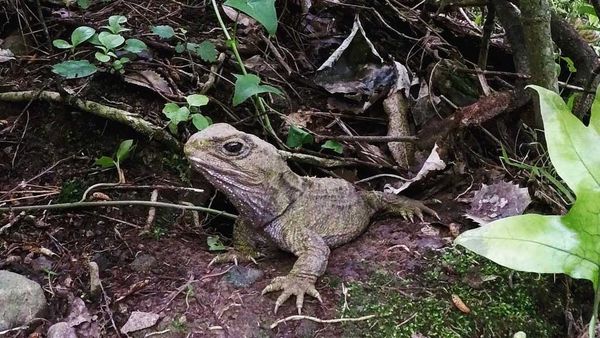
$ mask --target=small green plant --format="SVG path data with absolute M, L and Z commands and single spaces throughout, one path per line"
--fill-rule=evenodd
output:
M 199 94 L 194 94 L 186 96 L 187 106 L 180 106 L 175 103 L 166 103 L 162 111 L 169 120 L 168 128 L 173 134 L 177 134 L 178 126 L 181 122 L 187 122 L 191 120 L 193 125 L 195 126 L 197 130 L 202 130 L 212 124 L 212 120 L 208 117 L 200 113 L 200 107 L 204 106 L 209 103 L 209 98 L 207 96 Z
M 160 240 L 167 232 L 167 230 L 163 227 L 157 225 L 152 228 L 152 237 L 156 240 Z
M 108 25 L 100 27 L 105 30 L 98 33 L 92 28 L 85 26 L 78 27 L 71 33 L 71 43 L 61 39 L 54 40 L 53 44 L 56 48 L 73 50 L 78 46 L 87 41 L 100 50 L 94 54 L 94 58 L 101 63 L 106 63 L 110 65 L 111 72 L 123 73 L 125 64 L 129 62 L 130 58 L 126 56 L 119 56 L 118 54 L 130 53 L 136 55 L 148 49 L 146 45 L 143 41 L 133 38 L 126 38 L 121 34 L 130 30 L 122 26 L 127 20 L 126 16 L 118 15 L 109 16 Z M 53 66 L 52 71 L 57 74 L 69 79 L 89 76 L 97 71 L 97 67 L 86 60 L 68 60 Z
M 127 18 L 125 16 L 119 15 L 114 15 L 108 18 L 108 25 L 102 26 L 102 28 L 106 28 L 107 29 L 113 34 L 119 34 L 122 32 L 129 31 L 130 29 L 125 28 L 120 24 L 123 24 L 127 22 Z
M 90 39 L 95 33 L 95 29 L 90 27 L 85 26 L 81 26 L 74 29 L 71 35 L 70 43 L 65 40 L 61 39 L 56 39 L 52 42 L 54 47 L 61 49 L 71 49 L 72 52 L 75 47 Z
M 174 332 L 179 333 L 183 333 L 187 331 L 187 319 L 184 314 L 180 316 L 178 316 L 172 320 L 171 325 L 172 328 Z
M 291 148 L 299 148 L 305 145 L 309 145 L 314 144 L 314 139 L 313 135 L 306 130 L 295 125 L 291 125 L 288 132 L 288 136 L 286 141 L 286 145 Z M 343 154 L 343 145 L 337 141 L 333 140 L 328 140 L 321 145 L 321 149 L 327 149 L 335 152 L 339 154 Z
M 530 86 L 538 92 L 549 156 L 557 172 L 576 196 L 576 201 L 568 213 L 562 216 L 552 216 L 533 214 L 519 215 L 498 220 L 479 228 L 467 231 L 460 235 L 455 242 L 497 263 L 516 270 L 541 273 L 564 273 L 574 278 L 586 279 L 592 282 L 595 292 L 593 310 L 589 327 L 589 337 L 595 337 L 595 333 L 600 295 L 599 281 L 600 273 L 600 195 L 600 156 L 596 148 L 600 141 L 600 87 L 593 104 L 589 125 L 585 126 L 580 120 L 571 113 L 568 107 L 558 94 L 538 86 Z
M 323 149 L 328 149 L 333 151 L 339 154 L 342 154 L 343 152 L 343 145 L 337 141 L 333 140 L 328 140 L 320 147 Z
M 207 243 L 209 251 L 222 251 L 227 249 L 227 247 L 223 244 L 218 236 L 208 236 L 207 239 Z
M 291 125 L 287 136 L 286 145 L 291 148 L 298 148 L 304 145 L 309 144 L 314 144 L 314 137 L 307 131 L 295 125 Z
M 216 61 L 217 59 L 218 52 L 215 45 L 210 40 L 206 40 L 198 44 L 198 43 L 189 42 L 187 38 L 187 30 L 178 27 L 177 32 L 172 26 L 167 25 L 152 26 L 152 32 L 160 38 L 166 40 L 176 38 L 178 41 L 175 47 L 175 51 L 180 54 L 186 52 L 186 51 L 201 58 L 204 62 L 212 63 Z
M 110 168 L 115 167 L 118 173 L 119 177 L 119 183 L 125 183 L 125 178 L 120 166 L 122 162 L 130 156 L 131 152 L 135 147 L 132 139 L 127 139 L 129 140 L 122 141 L 119 146 L 115 153 L 112 157 L 106 156 L 101 156 L 100 158 L 96 159 L 95 164 L 100 166 L 103 168 Z

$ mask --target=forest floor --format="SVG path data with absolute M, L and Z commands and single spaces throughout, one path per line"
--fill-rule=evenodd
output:
M 590 312 L 591 301 L 579 295 L 591 294 L 591 286 L 559 276 L 542 276 L 511 271 L 452 245 L 454 224 L 464 230 L 477 225 L 464 217 L 474 190 L 502 178 L 511 181 L 511 174 L 488 162 L 468 162 L 457 154 L 452 160 L 463 163 L 463 169 L 448 172 L 409 191 L 411 197 L 422 199 L 436 198 L 443 203 L 433 206 L 441 218 L 413 222 L 379 216 L 361 237 L 331 252 L 326 274 L 316 283 L 324 303 L 306 297 L 303 314 L 320 320 L 343 319 L 333 323 L 305 319 L 277 321 L 297 313 L 293 301 L 286 302 L 276 315 L 272 312 L 277 294 L 261 295 L 261 290 L 275 277 L 288 273 L 295 257 L 282 252 L 277 258 L 250 263 L 207 266 L 215 254 L 215 237 L 228 246 L 233 222 L 223 217 L 200 214 L 200 227 L 191 213 L 173 209 L 157 209 L 155 220 L 147 227 L 148 208 L 140 206 L 0 213 L 0 226 L 11 224 L 0 236 L 0 267 L 29 277 L 43 285 L 51 312 L 33 331 L 44 334 L 49 326 L 73 313 L 73 299 L 82 298 L 92 318 L 76 328 L 81 337 L 117 337 L 134 310 L 158 314 L 158 325 L 129 334 L 134 337 L 510 337 L 521 330 L 531 337 L 578 337 Z M 0 204 L 14 206 L 77 202 L 85 189 L 95 184 L 118 182 L 115 168 L 101 169 L 93 163 L 103 155 L 111 156 L 122 140 L 133 139 L 136 146 L 131 156 L 122 166 L 127 183 L 138 188 L 103 187 L 100 191 L 112 200 L 149 200 L 153 187 L 161 186 L 159 201 L 177 203 L 181 201 L 237 213 L 227 200 L 190 169 L 183 155 L 145 138 L 128 127 L 63 105 L 40 102 L 0 103 Z M 56 77 L 48 67 L 57 50 L 17 61 L 3 71 L 0 92 L 60 87 L 81 90 L 85 98 L 133 112 L 164 127 L 161 111 L 165 100 L 151 90 L 123 82 L 118 74 L 97 74 L 91 78 L 58 84 L 45 79 Z M 117 1 L 92 7 L 94 15 L 76 9 L 73 21 L 47 19 L 51 33 L 68 32 L 82 20 L 98 26 L 111 15 L 130 13 L 128 24 L 135 29 L 168 23 L 186 29 L 189 40 L 222 39 L 210 8 L 181 5 L 174 1 L 165 8 L 157 5 L 139 16 L 139 6 Z M 284 102 L 271 102 L 287 115 L 300 110 L 318 112 L 325 110 L 329 95 L 321 90 L 300 85 L 287 78 L 278 83 L 297 92 Z M 385 115 L 377 108 L 367 114 L 376 122 L 367 127 L 361 119 L 347 119 L 352 127 L 364 134 L 385 129 Z M 130 69 L 168 69 L 169 51 L 155 50 L 154 60 L 134 62 Z M 362 178 L 379 173 L 371 168 L 359 167 L 333 171 L 343 177 Z M 90 294 L 90 261 L 99 264 L 102 293 Z M 234 88 L 226 81 L 220 81 L 209 94 L 228 103 Z M 217 104 L 203 110 L 215 122 L 234 122 Z M 337 117 L 315 117 L 310 126 L 322 130 Z M 324 175 L 308 165 L 294 164 L 294 170 L 314 175 Z M 265 49 L 247 40 L 245 54 L 261 53 Z M 453 145 L 452 152 L 473 150 L 459 142 L 472 139 L 466 136 Z M 258 129 L 248 117 L 240 128 L 256 134 Z M 238 116 L 253 116 L 249 105 L 233 109 Z M 203 188 L 203 193 L 163 187 Z M 181 80 L 180 88 L 194 88 L 190 80 Z M 12 24 L 0 31 L 0 37 L 7 37 Z M 293 54 L 302 55 L 291 43 L 286 46 Z M 374 36 L 377 43 L 386 46 L 385 38 Z M 575 309 L 572 299 L 585 299 Z M 186 130 L 179 137 L 183 142 L 190 133 Z M 17 332 L 14 337 L 26 337 L 29 332 Z M 199 64 L 200 73 L 208 68 Z M 232 78 L 228 71 L 222 76 Z

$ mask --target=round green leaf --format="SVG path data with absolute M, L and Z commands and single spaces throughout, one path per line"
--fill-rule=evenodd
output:
M 164 105 L 162 112 L 165 114 L 169 113 L 173 113 L 177 111 L 180 107 L 175 103 L 168 103 Z
M 124 37 L 118 34 L 113 34 L 106 32 L 102 32 L 98 34 L 98 39 L 103 46 L 110 50 L 110 49 L 114 49 L 118 47 L 124 43 L 125 41 Z
M 65 61 L 55 65 L 52 67 L 52 71 L 56 74 L 60 75 L 68 79 L 79 78 L 89 76 L 97 71 L 97 67 L 86 60 L 72 60 L 70 61 Z
M 128 39 L 125 41 L 125 45 L 124 49 L 129 52 L 136 54 L 146 50 L 148 49 L 146 44 L 142 41 L 138 39 L 132 38 L 133 39 Z
M 110 56 L 105 54 L 101 52 L 96 52 L 95 55 L 94 55 L 97 60 L 104 63 L 110 61 Z
M 77 0 L 77 5 L 81 8 L 85 10 L 85 9 L 89 8 L 90 4 L 91 5 L 90 1 L 92 0 Z
M 185 122 L 188 121 L 190 112 L 188 108 L 186 107 L 181 107 L 174 111 L 164 111 L 164 109 L 163 108 L 163 113 L 165 114 L 172 124 L 177 125 L 181 122 Z
M 192 117 L 192 122 L 195 127 L 200 131 L 206 128 L 211 124 L 209 120 L 204 116 L 201 114 L 193 114 Z
M 53 45 L 53 46 L 60 49 L 68 49 L 74 47 L 66 41 L 61 39 L 57 39 L 52 41 Z
M 156 35 L 157 35 L 162 39 L 168 39 L 172 38 L 175 34 L 175 33 L 174 29 L 170 26 L 166 25 L 158 25 L 160 26 L 155 26 L 152 28 L 152 32 Z
M 238 10 L 248 15 L 263 25 L 270 35 L 275 35 L 278 23 L 277 19 L 277 15 L 275 7 L 275 0 L 226 0 L 224 5 Z
M 260 79 L 257 75 L 251 74 L 245 75 L 234 75 L 236 79 L 234 91 L 233 104 L 235 106 L 239 105 L 252 96 L 262 93 L 270 92 L 278 95 L 282 95 L 281 91 L 274 87 L 267 85 L 260 85 Z
M 294 125 L 291 125 L 288 134 L 288 136 L 285 144 L 292 148 L 298 148 L 305 144 L 313 144 L 314 140 L 313 136 L 306 131 Z
M 114 15 L 109 17 L 108 22 L 110 26 L 116 26 L 123 23 L 127 22 L 127 17 L 126 17 L 122 15 Z
M 81 26 L 79 27 L 78 27 L 72 32 L 71 37 L 71 44 L 75 47 L 89 39 L 95 34 L 95 29 L 90 27 L 85 26 Z
M 133 140 L 131 139 L 127 139 L 129 140 L 122 141 L 120 144 L 116 154 L 116 161 L 120 163 L 124 160 L 129 156 L 133 145 Z
M 198 107 L 208 104 L 209 100 L 207 96 L 199 94 L 194 94 L 186 97 L 186 99 L 187 103 L 191 106 Z
M 97 159 L 96 158 L 95 164 L 100 166 L 103 168 L 108 168 L 116 166 L 113 160 L 113 159 L 107 156 L 103 156 Z
M 342 154 L 343 152 L 343 145 L 337 141 L 333 140 L 328 140 L 320 147 L 323 149 L 329 149 L 339 154 Z
M 187 49 L 194 54 L 198 56 L 203 60 L 211 63 L 216 61 L 217 59 L 218 52 L 215 45 L 211 42 L 207 40 L 199 44 L 193 43 L 187 43 Z

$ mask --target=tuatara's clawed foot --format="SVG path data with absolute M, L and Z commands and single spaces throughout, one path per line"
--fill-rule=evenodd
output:
M 269 292 L 282 290 L 281 294 L 276 301 L 274 311 L 275 315 L 279 307 L 292 295 L 296 295 L 296 306 L 299 314 L 300 314 L 303 306 L 304 295 L 307 294 L 317 298 L 321 303 L 322 301 L 321 296 L 315 288 L 315 284 L 316 278 L 303 277 L 290 274 L 291 275 L 277 277 L 273 279 L 271 283 L 262 291 L 263 295 Z
M 402 217 L 406 220 L 411 220 L 409 221 L 414 222 L 414 218 L 415 214 L 422 222 L 424 219 L 424 213 L 435 217 L 439 220 L 440 218 L 436 211 L 428 207 L 423 203 L 419 201 L 415 200 L 410 200 L 410 201 L 399 207 L 399 212 Z
M 256 260 L 253 256 L 241 253 L 235 250 L 230 250 L 228 252 L 216 255 L 210 262 L 207 267 L 211 267 L 214 264 L 233 263 L 237 266 L 239 262 L 247 262 L 251 261 L 255 264 L 258 264 Z

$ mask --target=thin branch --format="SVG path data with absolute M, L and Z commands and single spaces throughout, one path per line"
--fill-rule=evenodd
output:
M 236 220 L 237 216 L 226 212 L 214 209 L 203 207 L 178 204 L 161 202 L 155 202 L 139 200 L 123 200 L 121 201 L 109 201 L 87 202 L 62 203 L 58 204 L 22 206 L 8 207 L 0 207 L 0 212 L 40 210 L 54 210 L 71 209 L 95 207 L 116 206 L 144 206 L 155 207 L 174 208 L 188 210 L 195 210 L 229 218 Z
M 313 321 L 319 323 L 331 323 L 350 322 L 365 321 L 376 317 L 376 315 L 369 315 L 361 317 L 355 318 L 349 318 L 327 319 L 322 319 L 315 317 L 300 315 L 294 315 L 276 321 L 269 327 L 272 329 L 276 328 L 280 324 L 289 321 L 296 321 L 305 319 Z
M 314 134 L 315 138 L 318 143 L 322 140 L 350 141 L 361 142 L 379 143 L 398 142 L 409 142 L 413 143 L 419 140 L 414 136 L 389 136 L 385 135 L 381 136 L 364 136 L 342 135 L 322 135 Z

